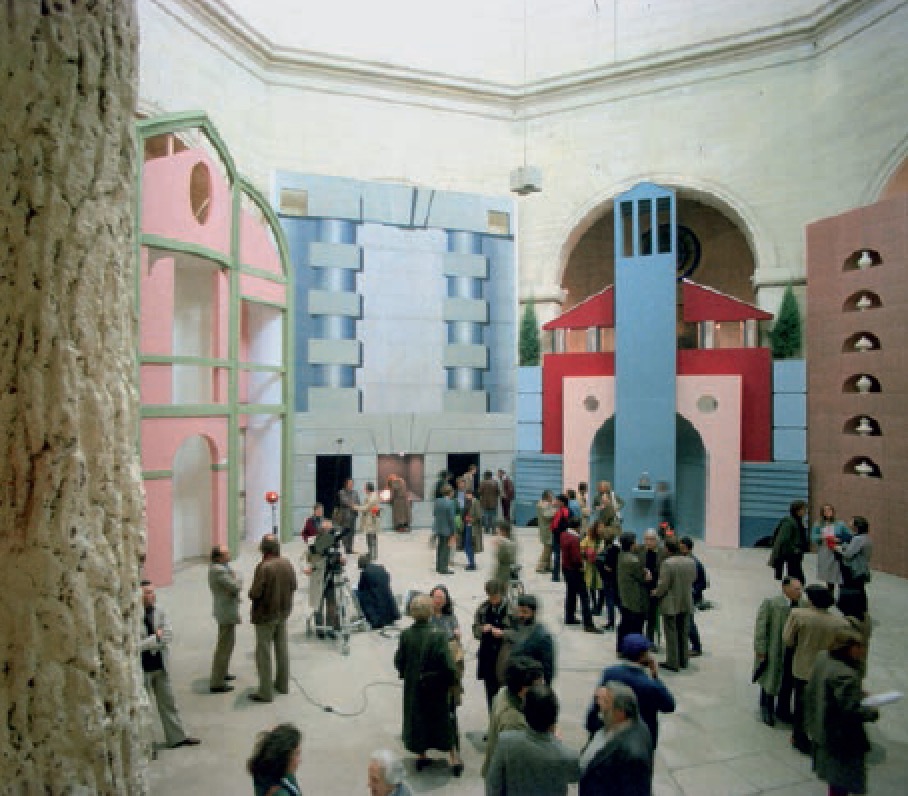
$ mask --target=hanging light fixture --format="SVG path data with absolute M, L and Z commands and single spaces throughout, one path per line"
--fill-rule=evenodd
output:
M 523 165 L 510 172 L 510 191 L 520 196 L 525 196 L 542 190 L 542 174 L 540 168 L 528 164 L 527 152 L 528 130 L 528 124 L 525 107 L 523 111 Z M 527 22 L 527 0 L 523 1 L 523 75 L 522 96 L 525 97 L 527 92 L 528 58 L 527 51 L 528 47 Z

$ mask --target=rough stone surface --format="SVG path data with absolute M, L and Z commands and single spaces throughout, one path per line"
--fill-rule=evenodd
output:
M 0 738 L 0 794 L 145 794 L 147 709 L 137 651 L 139 555 L 142 545 L 143 502 L 135 437 L 137 426 L 133 295 L 135 168 L 134 124 L 137 33 L 136 8 L 131 0 L 13 0 L 0 4 L 0 288 L 0 678 L 0 712 L 6 719 Z

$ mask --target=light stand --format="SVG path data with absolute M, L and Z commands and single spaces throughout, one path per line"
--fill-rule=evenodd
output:
M 265 501 L 271 506 L 272 522 L 272 532 L 276 538 L 279 538 L 278 507 L 279 500 L 280 498 L 278 493 L 274 491 L 269 491 L 265 493 Z

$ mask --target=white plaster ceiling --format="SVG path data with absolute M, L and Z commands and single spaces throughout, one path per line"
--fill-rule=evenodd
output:
M 848 6 L 871 4 L 874 0 L 458 0 L 451 2 L 433 0 L 195 0 L 278 54 L 308 53 L 446 75 L 459 78 L 516 86 L 656 56 L 695 51 L 807 26 Z

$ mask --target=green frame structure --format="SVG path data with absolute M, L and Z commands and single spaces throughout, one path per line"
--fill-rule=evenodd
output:
M 239 546 L 238 505 L 241 463 L 239 459 L 240 417 L 244 415 L 275 415 L 282 419 L 280 528 L 282 541 L 292 538 L 293 434 L 293 335 L 292 331 L 293 301 L 292 271 L 287 243 L 277 216 L 261 192 L 237 171 L 235 163 L 222 137 L 204 112 L 195 111 L 160 116 L 137 122 L 137 145 L 136 280 L 135 289 L 137 357 L 136 361 L 137 385 L 140 366 L 146 364 L 195 365 L 226 369 L 228 376 L 227 402 L 222 404 L 164 405 L 141 405 L 140 419 L 156 417 L 227 417 L 227 525 L 228 543 L 232 553 L 237 554 Z M 178 356 L 142 355 L 140 350 L 139 309 L 141 305 L 141 247 L 153 248 L 194 255 L 227 270 L 229 282 L 228 354 L 226 359 Z M 142 180 L 146 140 L 161 135 L 177 135 L 191 131 L 203 134 L 224 165 L 231 192 L 231 231 L 229 255 L 203 246 L 152 234 L 143 234 L 141 228 L 143 189 Z M 243 363 L 239 358 L 241 301 L 257 302 L 282 310 L 282 364 L 278 366 Z M 261 212 L 271 231 L 280 256 L 282 275 L 273 274 L 243 263 L 240 256 L 240 217 L 244 198 L 252 202 Z M 280 373 L 282 378 L 281 404 L 240 404 L 239 399 L 240 374 L 244 371 Z M 244 274 L 286 285 L 284 306 L 240 294 L 240 276 Z M 143 480 L 167 477 L 167 471 L 143 471 Z M 216 464 L 211 469 L 222 469 L 224 465 Z

